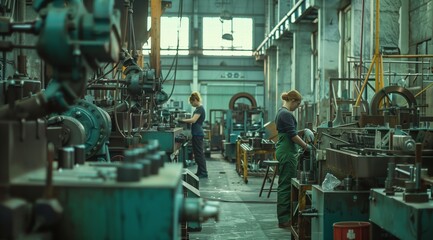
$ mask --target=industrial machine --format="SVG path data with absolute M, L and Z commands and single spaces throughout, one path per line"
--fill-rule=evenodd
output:
M 79 143 L 84 142 L 85 148 L 86 160 L 91 161 L 110 161 L 110 154 L 108 149 L 109 137 L 111 133 L 112 125 L 111 119 L 108 113 L 101 108 L 93 104 L 82 99 L 80 99 L 68 110 L 58 115 L 53 116 L 48 119 L 48 129 L 49 141 L 55 142 L 57 125 L 62 127 L 62 144 L 55 149 L 66 146 L 71 145 L 72 141 Z M 84 141 L 78 140 L 84 137 Z M 49 133 L 53 131 L 55 133 Z M 69 137 L 65 137 L 66 134 Z M 65 139 L 69 139 L 66 142 Z
M 223 149 L 223 153 L 224 157 L 230 161 L 234 161 L 236 158 L 236 144 L 238 137 L 242 134 L 245 136 L 247 132 L 253 132 L 262 129 L 266 118 L 266 111 L 258 107 L 256 101 L 252 95 L 248 93 L 243 92 L 234 95 L 230 100 L 229 109 L 222 114 L 223 120 L 225 120 L 220 123 L 223 130 L 222 136 L 224 136 L 223 143 L 222 142 Z M 238 101 L 242 99 L 246 99 L 250 102 L 248 104 Z
M 218 217 L 218 205 L 201 199 L 199 195 L 197 181 L 182 169 L 182 165 L 177 163 L 167 163 L 167 154 L 162 143 L 155 139 L 149 139 L 141 142 L 131 138 L 122 149 L 122 161 L 109 161 L 108 147 L 112 124 L 111 113 L 127 109 L 126 113 L 131 116 L 131 102 L 137 104 L 143 90 L 149 90 L 153 98 L 145 101 L 160 103 L 167 97 L 159 90 L 152 87 L 153 81 L 148 81 L 149 71 L 141 69 L 126 55 L 122 55 L 119 21 L 120 17 L 119 11 L 114 9 L 114 1 L 95 0 L 91 3 L 75 0 L 66 1 L 42 0 L 33 2 L 33 7 L 38 16 L 35 21 L 19 23 L 5 17 L 1 22 L 0 34 L 4 36 L 19 33 L 30 33 L 36 35 L 36 48 L 39 55 L 50 68 L 51 79 L 46 86 L 39 81 L 19 75 L 7 80 L 3 71 L 0 89 L 0 239 L 176 239 L 187 235 L 186 227 L 188 223 L 199 222 Z M 129 99 L 135 99 L 127 104 L 114 98 L 115 104 L 110 103 L 108 98 L 98 98 L 94 101 L 82 99 L 88 86 L 88 73 L 99 71 L 102 64 L 118 63 L 120 60 L 125 68 L 125 84 Z M 4 52 L 27 46 L 14 44 L 3 38 L 0 50 Z M 140 140 L 141 128 L 132 131 L 130 126 L 128 134 Z M 141 116 L 143 110 L 155 112 L 152 106 L 140 106 L 136 112 Z
M 225 115 L 227 111 L 226 109 L 210 109 L 209 111 L 210 137 L 210 141 L 211 149 L 214 150 L 221 150 L 222 152 L 223 147 L 222 145 L 225 138 L 224 133 L 224 123 L 226 118 Z
M 374 239 L 430 239 L 432 232 L 429 227 L 432 221 L 431 214 L 433 207 L 433 200 L 431 196 L 431 189 L 433 169 L 433 147 L 432 137 L 433 131 L 429 126 L 430 117 L 420 116 L 415 98 L 411 92 L 399 86 L 389 86 L 379 91 L 372 97 L 369 115 L 365 114 L 359 116 L 352 122 L 334 121 L 318 126 L 314 143 L 315 159 L 312 165 L 316 181 L 302 174 L 292 181 L 294 189 L 298 190 L 294 203 L 295 213 L 298 217 L 292 227 L 295 237 L 304 236 L 296 239 L 332 239 L 333 224 L 337 222 L 371 222 Z M 312 229 L 301 236 L 299 233 L 305 233 L 305 226 Z M 411 226 L 410 230 L 399 223 Z M 396 218 L 405 219 L 401 221 L 395 221 Z M 301 159 L 300 164 L 306 162 Z M 334 184 L 329 185 L 331 179 Z

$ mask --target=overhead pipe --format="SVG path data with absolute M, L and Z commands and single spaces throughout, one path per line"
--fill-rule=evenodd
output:
M 380 0 L 376 0 L 376 22 L 375 27 L 376 25 L 375 34 L 375 54 L 376 58 L 375 67 L 375 91 L 377 92 L 381 89 L 382 89 L 384 85 L 381 73 L 383 72 L 382 65 L 382 57 L 379 50 L 380 46 Z
M 25 51 L 22 47 L 19 51 L 19 55 L 17 56 L 18 60 L 17 58 L 18 73 L 26 75 L 27 73 L 27 67 L 26 69 L 27 59 L 25 53 Z M 26 10 L 26 0 L 20 0 L 18 3 L 18 21 L 21 22 L 25 22 Z M 25 37 L 24 33 L 19 33 L 18 37 L 18 41 L 21 46 L 25 45 Z
M 373 56 L 373 59 L 366 75 L 360 91 L 357 97 L 356 102 L 354 106 L 356 107 L 360 106 L 361 98 L 363 92 L 368 82 L 368 80 L 373 68 L 374 65 L 376 70 L 375 73 L 375 89 L 376 93 L 380 91 L 383 87 L 383 62 L 382 57 L 379 50 L 380 38 L 380 0 L 375 0 L 376 6 L 376 11 L 375 22 L 376 26 L 375 33 L 375 52 Z
M 365 0 L 362 0 L 361 18 L 361 25 L 360 42 L 360 55 L 359 72 L 359 76 L 360 80 L 362 78 L 363 54 L 363 39 L 364 27 L 364 23 L 365 5 Z
M 199 49 L 199 33 L 198 35 L 199 29 L 198 14 L 199 8 L 198 3 L 199 5 L 199 0 L 194 0 L 193 3 L 193 18 L 194 22 L 193 23 L 194 32 L 193 39 L 194 49 L 197 50 Z M 192 73 L 193 74 L 192 79 L 192 83 L 191 87 L 192 91 L 199 91 L 198 80 L 198 71 L 199 73 L 198 64 L 199 60 L 198 59 L 198 54 L 194 54 L 193 56 L 193 60 Z

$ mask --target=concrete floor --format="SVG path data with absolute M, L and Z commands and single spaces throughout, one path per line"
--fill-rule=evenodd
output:
M 189 239 L 221 239 L 225 240 L 232 239 L 252 239 L 256 240 L 275 239 L 291 239 L 290 230 L 278 228 L 276 212 L 276 192 L 272 192 L 269 199 L 266 192 L 259 198 L 259 193 L 263 178 L 262 176 L 250 176 L 248 179 L 248 184 L 244 184 L 243 178 L 236 173 L 235 164 L 223 159 L 222 155 L 218 153 L 212 153 L 211 158 L 207 160 L 207 166 L 209 177 L 208 179 L 200 179 L 200 192 L 202 198 L 220 202 L 220 208 L 219 221 L 209 220 L 203 223 L 201 232 L 189 232 Z M 192 172 L 196 172 L 196 165 L 188 167 Z M 277 177 L 274 186 L 277 187 Z

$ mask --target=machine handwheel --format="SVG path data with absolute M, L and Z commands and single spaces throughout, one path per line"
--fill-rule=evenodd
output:
M 393 109 L 410 109 L 416 107 L 417 103 L 415 97 L 409 90 L 399 86 L 389 86 L 383 88 L 372 97 L 370 109 L 372 115 L 382 115 L 387 108 L 391 115 L 395 115 L 392 113 Z

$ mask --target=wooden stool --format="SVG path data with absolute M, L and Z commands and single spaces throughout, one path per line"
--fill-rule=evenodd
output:
M 270 193 L 274 191 L 274 192 L 277 190 L 272 190 L 273 185 L 274 181 L 275 178 L 278 173 L 278 161 L 270 160 L 266 160 L 262 162 L 267 166 L 265 176 L 264 176 L 262 185 L 260 190 L 259 197 L 261 197 L 263 190 L 268 190 L 267 198 L 271 197 L 270 196 Z M 264 187 L 266 182 L 268 179 L 271 180 L 270 187 L 265 189 Z M 272 176 L 269 176 L 269 171 L 272 170 L 273 172 Z

